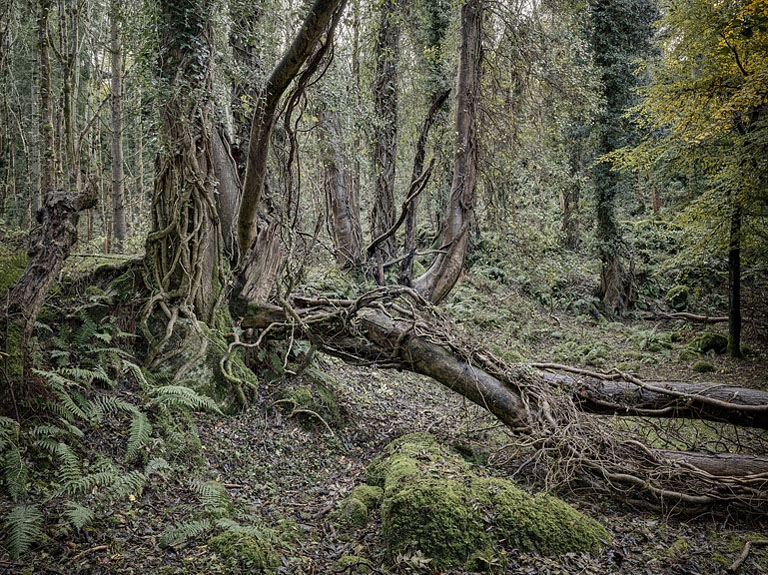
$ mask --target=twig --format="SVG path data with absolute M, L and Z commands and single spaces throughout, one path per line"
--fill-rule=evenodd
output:
M 106 550 L 108 549 L 108 545 L 97 545 L 99 546 L 92 547 L 88 549 L 84 550 L 73 557 L 72 561 L 75 561 L 82 557 L 86 555 L 94 552 Z
M 736 571 L 747 558 L 749 554 L 752 545 L 768 545 L 768 539 L 763 540 L 747 541 L 741 553 L 737 559 L 727 568 L 728 572 L 732 573 Z

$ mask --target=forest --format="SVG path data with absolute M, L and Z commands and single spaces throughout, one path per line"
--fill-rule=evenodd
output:
M 768 0 L 0 0 L 0 573 L 528 574 L 764 573 L 768 567 Z

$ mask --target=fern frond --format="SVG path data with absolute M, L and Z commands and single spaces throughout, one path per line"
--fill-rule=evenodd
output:
M 63 429 L 55 425 L 45 424 L 38 424 L 40 425 L 35 425 L 25 430 L 25 433 L 31 437 L 36 439 L 49 438 L 58 438 L 66 432 Z
M 0 438 L 4 438 L 13 442 L 17 442 L 19 437 L 20 427 L 19 423 L 14 419 L 0 415 Z
M 144 474 L 148 477 L 153 474 L 161 475 L 159 472 L 163 470 L 170 470 L 171 468 L 170 464 L 162 457 L 158 457 L 150 460 L 145 467 Z
M 112 469 L 81 476 L 65 484 L 63 490 L 66 494 L 74 496 L 84 494 L 91 491 L 96 487 L 101 487 L 108 486 L 114 483 L 116 474 Z
M 164 385 L 153 389 L 149 392 L 152 397 L 149 403 L 152 405 L 164 405 L 170 407 L 175 407 L 188 408 L 194 410 L 206 410 L 221 413 L 215 401 L 209 397 L 201 395 L 197 392 L 189 387 L 181 385 Z
M 123 498 L 131 495 L 140 496 L 148 478 L 141 472 L 137 470 L 132 470 L 124 474 L 118 474 L 113 476 L 113 481 L 106 491 L 108 498 L 113 499 Z
M 64 513 L 64 515 L 67 520 L 76 530 L 80 530 L 89 525 L 95 520 L 95 512 L 89 508 L 72 501 L 69 501 L 65 503 L 67 509 Z
M 204 519 L 191 522 L 178 523 L 172 528 L 165 531 L 159 538 L 159 544 L 161 548 L 166 548 L 170 546 L 179 544 L 191 538 L 202 534 L 210 530 L 212 526 L 209 520 Z
M 138 365 L 125 359 L 122 364 L 123 369 L 134 374 L 134 376 L 142 389 L 147 389 L 157 385 L 157 378 L 152 373 L 146 372 Z
M 190 486 L 197 494 L 205 507 L 214 508 L 227 508 L 230 504 L 230 498 L 225 488 L 219 483 L 215 481 L 208 481 L 204 482 L 196 479 L 190 480 Z
M 112 379 L 100 365 L 93 368 L 86 368 L 78 366 L 74 367 L 63 367 L 58 369 L 55 373 L 65 377 L 70 380 L 82 382 L 89 385 L 95 381 L 99 381 L 108 385 L 112 385 L 113 383 Z
M 146 444 L 150 437 L 152 431 L 152 427 L 145 413 L 135 410 L 130 425 L 126 455 L 126 459 L 130 461 L 138 455 L 142 447 Z
M 82 472 L 80 468 L 80 459 L 68 445 L 60 441 L 56 446 L 55 453 L 59 458 L 61 462 L 61 466 L 58 475 L 59 479 L 62 484 L 69 484 L 78 480 L 82 477 Z
M 70 422 L 76 419 L 87 420 L 88 416 L 87 412 L 78 403 L 87 403 L 78 392 L 74 397 L 64 389 L 54 389 L 53 394 L 59 400 L 50 404 L 50 410 Z
M 39 540 L 42 531 L 43 519 L 43 515 L 36 506 L 29 505 L 22 505 L 14 508 L 5 518 L 6 534 L 6 538 L 4 544 L 9 553 L 13 558 L 17 559 L 29 549 L 33 543 Z
M 27 479 L 27 468 L 24 462 L 18 447 L 9 443 L 7 447 L 0 456 L 0 465 L 3 471 L 3 478 L 9 494 L 12 500 L 17 501 L 20 496 L 26 491 L 25 487 Z
M 90 409 L 89 418 L 99 421 L 106 415 L 118 412 L 136 414 L 138 411 L 137 407 L 116 397 L 107 395 L 98 395 L 90 401 L 88 405 Z
M 82 324 L 73 337 L 73 341 L 74 345 L 80 348 L 85 347 L 96 332 L 98 328 L 98 326 L 86 311 L 81 311 L 80 316 Z

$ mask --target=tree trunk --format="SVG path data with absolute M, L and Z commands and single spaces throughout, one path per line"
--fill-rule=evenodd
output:
M 741 229 L 742 211 L 735 198 L 731 216 L 728 261 L 729 283 L 729 324 L 728 353 L 732 358 L 742 358 L 741 345 L 741 330 L 742 326 L 741 307 Z
M 380 238 L 392 228 L 396 218 L 394 194 L 397 158 L 397 102 L 398 98 L 397 75 L 397 64 L 399 51 L 400 29 L 395 12 L 397 3 L 393 0 L 384 0 L 380 8 L 378 33 L 375 50 L 376 56 L 375 82 L 374 89 L 375 129 L 373 159 L 375 176 L 374 199 L 372 208 L 370 229 L 373 238 Z M 369 256 L 372 275 L 379 285 L 384 285 L 384 265 L 395 256 L 396 248 L 395 235 L 391 235 L 379 243 Z
M 591 413 L 624 416 L 646 416 L 658 418 L 675 418 L 698 419 L 728 423 L 741 426 L 768 429 L 768 392 L 712 383 L 657 382 L 653 381 L 638 383 L 622 381 L 608 381 L 591 377 L 579 377 L 543 372 L 542 376 L 552 383 L 563 387 L 571 393 L 581 409 Z
M 248 253 L 258 234 L 258 213 L 264 188 L 270 139 L 277 114 L 279 100 L 298 73 L 304 63 L 310 56 L 331 22 L 336 11 L 342 9 L 346 0 L 315 0 L 314 4 L 289 48 L 271 74 L 264 88 L 260 91 L 256 101 L 251 130 L 247 164 L 241 205 L 238 218 L 238 240 L 241 258 L 249 258 Z
M 120 31 L 121 23 L 121 0 L 111 0 L 110 11 L 111 68 L 111 117 L 112 139 L 111 143 L 112 153 L 111 175 L 112 179 L 112 197 L 113 249 L 118 252 L 122 251 L 123 243 L 126 237 L 126 222 L 124 188 L 123 143 L 123 49 Z
M 52 0 L 40 0 L 37 17 L 39 84 L 40 94 L 39 128 L 41 139 L 41 159 L 39 186 L 39 195 L 55 188 L 55 174 L 57 169 L 55 147 L 51 68 L 49 49 L 49 33 L 48 22 Z M 40 202 L 34 202 L 33 205 L 36 210 Z
M 148 236 L 146 255 L 153 288 L 164 305 L 182 310 L 182 314 L 211 323 L 223 292 L 225 281 L 221 266 L 222 248 L 221 230 L 215 195 L 216 183 L 211 139 L 213 106 L 212 97 L 213 36 L 211 28 L 213 1 L 184 0 L 173 4 L 160 2 L 162 52 L 160 56 L 160 80 L 163 92 L 169 95 L 160 105 L 160 131 L 163 147 L 156 160 L 155 192 L 152 208 L 152 230 Z
M 470 0 L 462 8 L 461 30 L 462 36 L 456 98 L 456 149 L 450 199 L 447 209 L 445 225 L 440 238 L 440 253 L 423 275 L 413 281 L 413 287 L 426 299 L 434 303 L 441 301 L 452 289 L 462 272 L 469 241 L 469 231 L 474 222 L 475 192 L 477 177 L 477 102 L 480 86 L 481 36 L 482 22 L 482 1 Z
M 25 270 L 21 277 L 9 291 L 8 300 L 9 308 L 22 315 L 26 335 L 30 334 L 50 288 L 56 280 L 71 249 L 77 240 L 77 227 L 80 211 L 94 207 L 96 202 L 95 190 L 90 190 L 88 194 L 73 195 L 61 190 L 52 190 L 47 193 L 44 204 L 37 216 L 39 231 L 29 251 L 29 261 Z
M 342 268 L 355 269 L 360 266 L 362 255 L 362 236 L 359 203 L 348 166 L 348 160 L 344 151 L 344 144 L 339 116 L 333 111 L 323 109 L 319 112 L 320 134 L 325 172 L 324 181 L 325 194 L 327 199 L 329 215 L 337 262 Z

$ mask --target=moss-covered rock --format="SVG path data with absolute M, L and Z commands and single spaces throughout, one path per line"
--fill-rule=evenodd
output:
M 362 485 L 355 488 L 350 495 L 343 502 L 339 510 L 338 515 L 339 520 L 343 527 L 357 528 L 362 527 L 367 524 L 369 517 L 369 511 L 376 508 L 379 504 L 383 495 L 383 489 L 377 486 L 366 485 Z
M 717 354 L 723 354 L 727 350 L 728 342 L 728 338 L 721 334 L 710 332 L 706 332 L 691 342 L 691 347 L 700 353 L 707 353 L 711 351 Z
M 432 559 L 431 565 L 438 569 L 460 568 L 474 570 L 490 563 L 488 558 L 502 561 L 505 549 L 533 550 L 543 554 L 554 554 L 595 550 L 611 537 L 599 523 L 580 513 L 561 500 L 547 495 L 532 496 L 508 480 L 478 476 L 470 464 L 428 434 L 419 433 L 402 437 L 391 443 L 369 467 L 368 482 L 384 489 L 381 510 L 383 534 L 389 554 L 393 556 L 410 551 L 420 551 Z
M 273 551 L 270 545 L 262 541 L 252 533 L 226 531 L 209 540 L 208 546 L 221 557 L 227 568 L 247 570 L 248 573 L 270 574 L 275 572 L 280 563 L 278 555 Z
M 692 349 L 682 349 L 679 354 L 679 359 L 682 361 L 691 361 L 696 360 L 699 356 L 698 352 Z
M 682 311 L 687 307 L 690 294 L 688 286 L 676 284 L 666 293 L 665 300 L 668 305 L 677 311 Z

